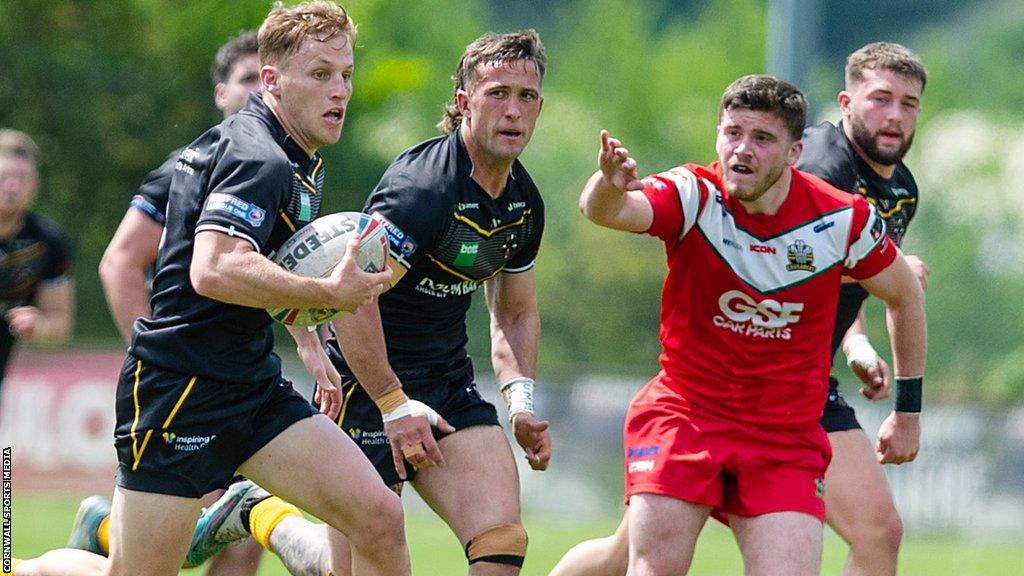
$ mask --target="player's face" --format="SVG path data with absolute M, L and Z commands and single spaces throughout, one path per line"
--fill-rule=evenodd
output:
M 351 42 L 347 36 L 343 35 L 327 41 L 321 41 L 311 38 L 306 39 L 297 51 L 277 66 L 266 66 L 261 70 L 263 86 L 278 100 L 277 115 L 289 133 L 309 154 L 321 147 L 334 144 L 340 139 L 348 102 L 352 93 L 352 78 L 354 63 Z
M 260 91 L 260 62 L 257 54 L 247 54 L 237 59 L 232 66 L 230 73 L 225 82 L 218 83 L 215 89 L 215 100 L 218 108 L 223 112 L 226 117 L 242 109 L 246 102 L 249 92 Z
M 528 60 L 517 60 L 512 62 L 479 64 L 476 70 L 476 81 L 468 94 L 461 91 L 457 96 L 458 104 L 466 120 L 463 125 L 463 136 L 468 146 L 472 146 L 479 154 L 498 162 L 512 162 L 520 155 L 530 141 L 543 104 L 541 93 L 541 77 L 535 64 Z
M 909 149 L 912 143 L 920 110 L 920 99 L 922 91 L 921 81 L 886 70 L 866 69 L 863 75 L 863 80 L 849 91 L 841 92 L 839 99 L 845 121 L 849 125 L 853 141 L 870 160 L 882 165 L 891 166 L 899 163 Z
M 745 202 L 753 202 L 759 199 L 775 185 L 784 172 L 798 160 L 803 144 L 792 139 L 781 118 L 768 112 L 737 108 L 722 111 L 719 125 L 716 146 L 719 161 L 722 167 L 724 185 L 731 196 Z
M 13 215 L 17 216 L 24 215 L 29 209 L 34 201 L 38 187 L 38 177 L 36 169 L 33 163 L 27 159 L 0 153 L 0 215 Z

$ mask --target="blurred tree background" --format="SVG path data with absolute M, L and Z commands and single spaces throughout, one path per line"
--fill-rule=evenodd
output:
M 577 215 L 578 192 L 595 167 L 598 131 L 605 127 L 624 140 L 647 174 L 687 161 L 711 162 L 718 99 L 725 86 L 739 75 L 764 71 L 767 7 L 765 0 L 417 0 L 351 0 L 345 3 L 360 26 L 355 90 L 342 141 L 328 151 L 328 212 L 359 207 L 391 159 L 404 148 L 437 133 L 434 126 L 451 91 L 451 75 L 464 46 L 484 31 L 536 27 L 547 45 L 550 64 L 544 87 L 545 107 L 534 140 L 522 159 L 545 195 L 550 217 L 537 273 L 544 330 L 542 357 L 545 375 L 563 375 L 595 372 L 645 376 L 656 370 L 658 305 L 665 260 L 658 241 L 598 229 Z M 822 119 L 836 120 L 835 94 L 841 87 L 844 55 L 867 42 L 885 39 L 904 43 L 921 53 L 930 72 L 918 138 L 908 160 L 921 185 L 923 202 L 904 250 L 921 255 L 933 268 L 928 295 L 930 335 L 929 388 L 949 400 L 969 399 L 993 403 L 1024 400 L 1024 341 L 1020 309 L 1024 294 L 1024 112 L 1024 5 L 1018 0 L 852 0 L 823 4 L 807 91 Z M 177 148 L 217 122 L 208 68 L 219 44 L 238 30 L 258 26 L 270 3 L 247 0 L 4 0 L 0 2 L 0 125 L 32 133 L 42 145 L 44 186 L 37 209 L 63 226 L 77 244 L 78 344 L 114 346 L 117 337 L 102 297 L 95 268 L 141 178 Z M 473 355 L 486 359 L 489 339 L 480 297 L 471 320 Z M 877 305 L 872 310 L 872 334 L 878 348 L 885 348 L 884 321 Z

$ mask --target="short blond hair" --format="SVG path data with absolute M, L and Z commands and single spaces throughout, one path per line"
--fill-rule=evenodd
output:
M 0 129 L 0 154 L 15 156 L 28 160 L 34 164 L 37 160 L 39 153 L 39 148 L 33 139 L 25 133 L 17 130 L 9 129 Z
M 322 42 L 331 40 L 342 34 L 347 35 L 349 43 L 354 43 L 357 32 L 357 27 L 343 7 L 331 1 L 323 0 L 314 0 L 291 7 L 285 7 L 281 1 L 275 2 L 272 9 L 258 30 L 258 51 L 261 65 L 273 65 L 279 63 L 296 52 L 308 36 Z

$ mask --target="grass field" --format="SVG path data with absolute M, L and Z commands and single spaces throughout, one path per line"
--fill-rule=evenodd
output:
M 900 574 L 904 576 L 985 575 L 1024 576 L 1024 542 L 976 543 L 947 538 L 910 538 L 904 543 Z M 64 544 L 77 504 L 77 499 L 69 497 L 49 498 L 15 495 L 13 511 L 13 549 L 16 557 L 30 557 Z M 530 553 L 522 576 L 544 576 L 568 548 L 581 540 L 611 534 L 619 519 L 610 517 L 600 522 L 527 516 L 526 523 L 530 536 Z M 429 514 L 416 512 L 408 516 L 408 530 L 415 574 L 430 576 L 458 576 L 466 573 L 466 564 L 458 544 L 445 525 Z M 742 565 L 735 543 L 727 530 L 712 521 L 702 535 L 691 574 L 699 576 L 742 575 Z M 840 575 L 846 549 L 837 537 L 827 536 L 823 574 Z M 286 576 L 287 572 L 274 557 L 266 557 L 261 565 L 260 576 Z M 193 576 L 203 573 L 199 569 L 182 571 L 182 575 Z

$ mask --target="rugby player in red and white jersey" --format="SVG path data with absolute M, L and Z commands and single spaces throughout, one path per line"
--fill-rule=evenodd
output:
M 636 163 L 619 141 L 602 131 L 598 170 L 587 184 L 579 201 L 584 214 L 597 224 L 619 230 L 649 233 L 665 242 L 669 271 L 664 287 L 661 316 L 662 370 L 631 403 L 625 427 L 626 476 L 631 576 L 680 574 L 689 568 L 698 534 L 711 513 L 728 521 L 743 554 L 747 574 L 815 575 L 820 571 L 824 476 L 831 454 L 826 435 L 819 423 L 829 370 L 828 353 L 842 278 L 849 275 L 887 304 L 896 378 L 921 378 L 925 364 L 926 332 L 922 289 L 910 267 L 885 233 L 885 225 L 865 199 L 841 192 L 819 179 L 793 168 L 801 153 L 807 105 L 797 87 L 771 76 L 745 76 L 728 87 L 720 104 L 717 137 L 718 161 L 706 167 L 687 164 L 640 181 Z

